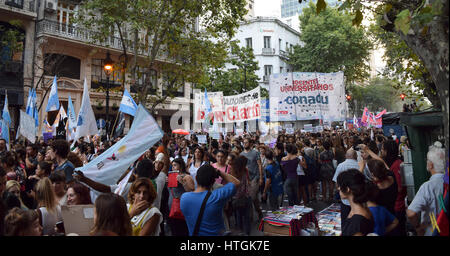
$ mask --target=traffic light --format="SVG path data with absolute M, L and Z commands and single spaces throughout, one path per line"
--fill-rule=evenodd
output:
M 351 95 L 347 94 L 346 97 L 346 98 L 349 102 L 351 99 Z
M 406 96 L 404 93 L 401 93 L 400 96 L 402 100 L 403 102 Z

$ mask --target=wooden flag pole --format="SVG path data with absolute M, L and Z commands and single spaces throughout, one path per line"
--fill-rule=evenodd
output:
M 117 122 L 117 121 L 119 114 L 120 111 L 118 111 L 115 119 L 114 125 L 111 127 L 114 128 Z M 110 138 L 112 138 L 114 131 L 114 129 L 110 129 L 112 130 L 110 136 Z

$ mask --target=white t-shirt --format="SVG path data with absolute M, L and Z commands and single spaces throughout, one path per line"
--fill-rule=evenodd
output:
M 63 221 L 62 215 L 61 213 L 61 209 L 60 205 L 57 205 L 56 213 L 51 213 L 48 211 L 46 207 L 40 207 L 39 209 L 42 215 L 42 228 L 43 226 L 42 234 L 45 235 L 51 235 L 55 234 L 55 226 L 57 222 Z
M 151 235 L 154 236 L 159 236 L 160 232 L 160 225 L 163 220 L 161 212 L 156 207 L 152 205 L 152 207 L 147 209 L 147 210 L 142 211 L 139 215 L 137 215 L 130 219 L 133 226 L 136 226 L 142 221 L 141 227 L 145 227 L 144 226 L 148 220 L 149 220 L 156 214 L 160 215 L 158 224 L 156 227 L 155 233 Z M 130 204 L 127 204 L 127 209 L 130 209 Z

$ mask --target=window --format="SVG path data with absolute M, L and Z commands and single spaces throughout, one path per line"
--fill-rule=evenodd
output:
M 73 23 L 75 13 L 78 11 L 78 6 L 76 6 L 71 4 L 63 3 L 58 2 L 57 11 L 57 19 L 60 24 L 60 30 L 67 33 L 73 33 L 73 27 L 71 26 L 74 22 Z
M 270 65 L 265 65 L 264 68 L 264 72 L 266 73 L 264 73 L 266 77 L 267 77 L 272 74 L 272 67 L 274 66 Z
M 279 50 L 281 50 L 282 44 L 282 39 L 279 39 Z
M 264 36 L 264 48 L 271 48 L 271 43 L 270 45 L 271 37 L 269 36 Z
M 139 89 L 141 87 L 144 85 L 148 85 L 148 93 L 151 94 L 156 94 L 157 90 L 157 71 L 153 69 L 144 68 L 138 67 L 137 76 L 136 74 L 137 79 L 136 84 L 130 88 L 131 92 L 136 93 Z
M 280 73 L 283 73 L 283 67 L 280 67 Z
M 293 45 L 291 43 L 290 46 L 289 50 L 291 53 L 293 49 Z
M 171 91 L 173 96 L 176 97 L 184 97 L 184 89 L 185 85 L 184 80 L 182 81 L 178 81 L 181 79 L 171 77 L 170 74 L 166 73 L 163 75 L 162 94 L 164 96 L 168 95 L 167 94 L 167 88 L 171 87 Z M 178 87 L 178 88 L 175 92 L 173 88 L 175 88 Z M 175 81 L 172 79 L 176 79 Z
M 289 44 L 290 43 L 286 42 L 285 51 L 288 51 L 289 49 Z
M 44 70 L 45 75 L 51 76 L 64 77 L 75 79 L 80 79 L 80 71 L 81 63 L 80 59 L 73 57 L 65 55 L 59 54 L 50 54 L 46 53 L 44 59 L 44 66 L 46 67 Z
M 252 38 L 247 38 L 245 39 L 246 41 L 246 47 L 252 49 Z

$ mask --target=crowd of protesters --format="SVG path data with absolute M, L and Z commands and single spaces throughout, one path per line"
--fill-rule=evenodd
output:
M 41 140 L 35 144 L 15 143 L 7 150 L 6 140 L 0 139 L 0 234 L 9 236 L 64 235 L 61 205 L 94 204 L 94 226 L 90 234 L 97 236 L 149 236 L 226 235 L 230 234 L 251 235 L 252 225 L 257 225 L 263 216 L 263 207 L 273 211 L 279 209 L 286 197 L 289 206 L 296 205 L 309 206 L 317 200 L 341 204 L 342 236 L 375 234 L 381 236 L 405 236 L 409 225 L 418 235 L 430 235 L 431 225 L 428 214 L 438 214 L 438 197 L 443 191 L 443 175 L 445 167 L 445 150 L 440 142 L 436 142 L 429 148 L 427 156 L 427 170 L 431 175 L 430 180 L 424 183 L 407 208 L 406 198 L 407 194 L 400 171 L 404 152 L 408 149 L 407 137 L 384 136 L 380 129 L 376 129 L 372 137 L 369 131 L 348 131 L 332 129 L 317 133 L 301 133 L 287 134 L 283 131 L 278 134 L 274 143 L 268 144 L 263 143 L 264 138 L 257 132 L 238 136 L 230 133 L 221 136 L 219 140 L 209 139 L 207 144 L 199 144 L 197 136 L 192 133 L 189 137 L 173 134 L 165 134 L 162 140 L 154 145 L 127 170 L 133 172 L 121 195 L 113 194 L 118 184 L 102 184 L 90 179 L 75 169 L 93 160 L 117 141 L 102 141 L 97 137 L 90 138 L 90 142 L 78 140 L 71 149 L 71 142 L 60 139 L 45 142 Z

